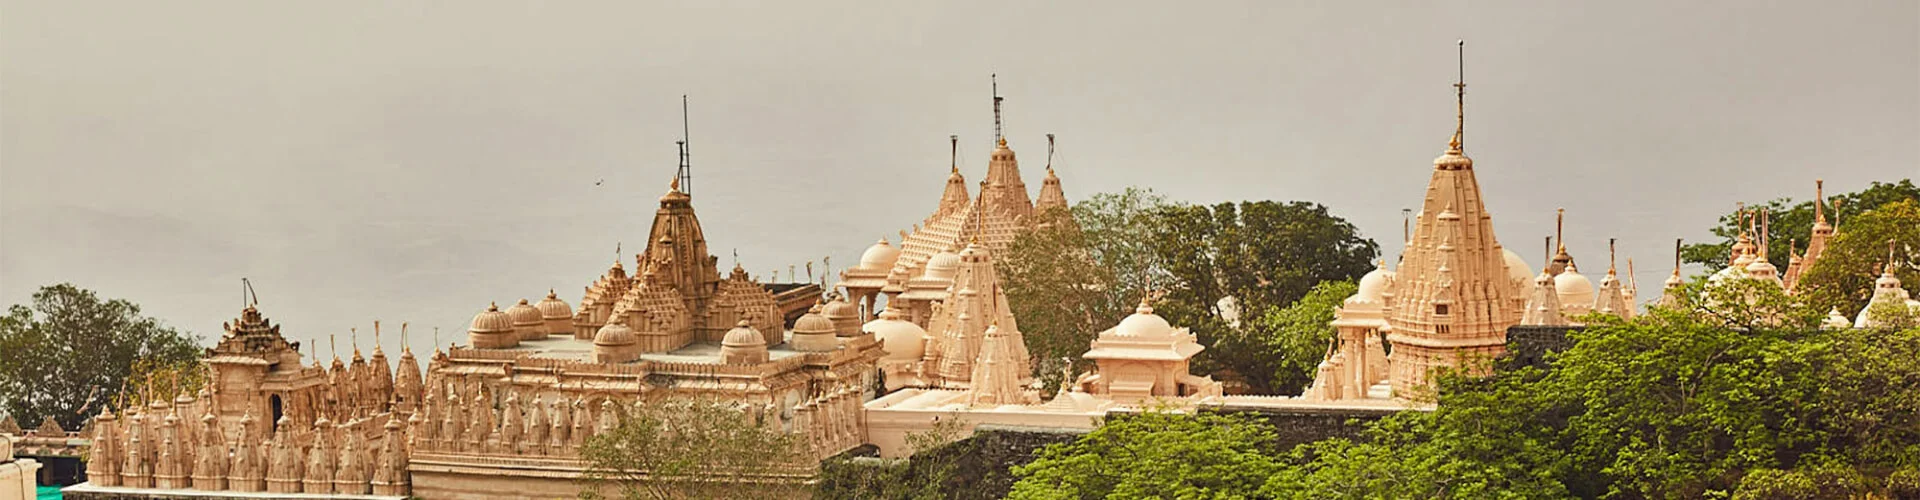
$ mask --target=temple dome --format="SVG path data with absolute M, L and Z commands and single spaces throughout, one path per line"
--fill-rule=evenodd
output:
M 469 335 L 469 343 L 472 347 L 485 349 L 515 347 L 518 342 L 513 321 L 509 314 L 500 310 L 497 305 L 490 303 L 488 308 L 475 316 L 470 324 Z
M 857 318 L 859 314 L 857 306 L 845 300 L 836 293 L 831 300 L 822 307 L 822 315 L 829 319 L 850 318 Z
M 558 319 L 571 318 L 573 313 L 569 305 L 557 297 L 557 295 L 554 291 L 550 290 L 549 294 L 542 300 L 535 305 L 543 319 Z
M 1358 290 L 1347 302 L 1353 302 L 1357 301 L 1361 302 L 1380 303 L 1384 302 L 1384 295 L 1389 288 L 1395 272 L 1387 270 L 1384 266 L 1384 261 L 1381 261 L 1375 269 L 1362 276 L 1358 283 Z
M 1591 280 L 1578 272 L 1577 265 L 1569 265 L 1565 271 L 1554 277 L 1554 285 L 1562 304 L 1573 305 L 1593 304 L 1595 296 L 1595 289 Z
M 824 333 L 831 334 L 834 330 L 834 323 L 822 314 L 823 306 L 817 303 L 806 313 L 796 320 L 792 329 L 796 334 L 807 333 Z
M 753 365 L 767 362 L 769 358 L 765 337 L 761 333 L 750 326 L 747 320 L 743 319 L 737 323 L 736 327 L 728 331 L 723 337 L 720 355 L 722 363 L 736 365 Z
M 722 343 L 722 347 L 765 347 L 765 340 L 761 333 L 751 327 L 746 320 L 740 320 L 736 326 L 725 333 Z
M 886 352 L 882 359 L 910 361 L 919 360 L 924 354 L 926 331 L 915 323 L 902 319 L 903 315 L 895 308 L 890 307 L 881 313 L 879 318 L 865 324 L 862 329 L 882 342 L 883 348 Z
M 866 250 L 860 260 L 860 268 L 870 270 L 887 270 L 892 268 L 900 255 L 900 249 L 891 246 L 887 240 L 883 238 Z
M 957 253 L 943 250 L 929 258 L 926 269 L 925 277 L 950 280 L 956 275 L 960 262 L 960 257 Z
M 1510 249 L 1503 247 L 1502 251 L 1506 269 L 1509 279 L 1517 283 L 1530 283 L 1533 274 L 1528 264 L 1517 254 Z
M 1168 321 L 1156 314 L 1144 299 L 1137 308 L 1135 313 L 1122 320 L 1113 330 L 1114 335 L 1119 337 L 1142 338 L 1168 336 L 1173 329 Z
M 513 319 L 506 313 L 499 310 L 496 304 L 490 304 L 488 308 L 475 316 L 472 321 L 470 327 L 470 332 L 484 332 L 488 333 L 513 331 Z
M 512 320 L 512 323 L 517 326 L 526 325 L 540 325 L 544 317 L 539 310 L 530 304 L 528 300 L 523 298 L 518 303 L 511 307 L 506 311 Z
M 611 322 L 600 328 L 596 333 L 593 339 L 594 346 L 626 346 L 638 343 L 638 337 L 632 329 L 619 322 Z

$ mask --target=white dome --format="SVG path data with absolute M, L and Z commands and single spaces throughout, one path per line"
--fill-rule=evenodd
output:
M 1593 304 L 1595 296 L 1595 291 L 1591 280 L 1579 273 L 1576 265 L 1569 265 L 1564 272 L 1554 277 L 1554 286 L 1562 304 Z
M 1529 266 L 1521 257 L 1510 249 L 1503 247 L 1502 251 L 1508 276 L 1511 281 L 1523 284 L 1530 283 L 1533 275 Z
M 862 330 L 873 335 L 881 342 L 886 353 L 883 359 L 890 360 L 919 360 L 924 353 L 925 330 L 911 321 L 903 320 L 899 311 L 891 307 L 882 312 L 879 319 L 870 321 L 863 326 Z
M 1142 300 L 1135 313 L 1122 320 L 1113 330 L 1114 335 L 1120 337 L 1145 338 L 1167 336 L 1172 332 L 1172 327 L 1165 319 L 1154 313 L 1150 305 Z
M 1384 301 L 1384 295 L 1396 273 L 1388 270 L 1382 265 L 1364 275 L 1358 282 L 1358 289 L 1353 298 L 1363 301 L 1378 303 Z
M 929 258 L 924 276 L 934 278 L 949 280 L 953 278 L 957 272 L 960 262 L 959 254 L 948 251 L 942 251 Z
M 861 257 L 859 267 L 868 270 L 887 270 L 893 267 L 900 254 L 900 250 L 890 245 L 887 240 L 883 238 L 865 251 Z

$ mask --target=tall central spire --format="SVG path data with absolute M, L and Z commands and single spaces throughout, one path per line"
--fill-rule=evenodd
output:
M 1464 120 L 1464 78 L 1456 81 L 1457 126 L 1447 152 L 1434 160 L 1434 168 L 1399 269 L 1392 283 L 1385 315 L 1392 332 L 1389 338 L 1394 344 L 1393 359 L 1407 367 L 1392 377 L 1395 394 L 1426 384 L 1428 369 L 1444 366 L 1458 366 L 1457 360 L 1484 355 L 1489 360 L 1504 352 L 1506 329 L 1520 321 L 1522 314 L 1519 288 L 1512 282 L 1473 170 L 1473 163 L 1460 149 Z

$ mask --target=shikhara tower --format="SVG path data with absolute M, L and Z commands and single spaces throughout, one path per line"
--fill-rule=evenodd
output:
M 1453 367 L 1475 356 L 1490 359 L 1503 353 L 1507 329 L 1518 322 L 1522 312 L 1509 276 L 1502 246 L 1497 240 L 1474 173 L 1472 159 L 1464 154 L 1464 77 L 1456 85 L 1456 129 L 1444 154 L 1436 158 L 1426 195 L 1386 300 L 1385 314 L 1393 347 L 1391 359 L 1393 390 L 1398 395 L 1411 394 L 1411 390 L 1427 384 L 1434 367 Z

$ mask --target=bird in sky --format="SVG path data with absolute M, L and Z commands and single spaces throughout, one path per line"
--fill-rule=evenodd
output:
M 598 186 L 602 185 L 602 184 L 604 181 L 604 179 L 600 179 L 595 182 L 595 185 Z

